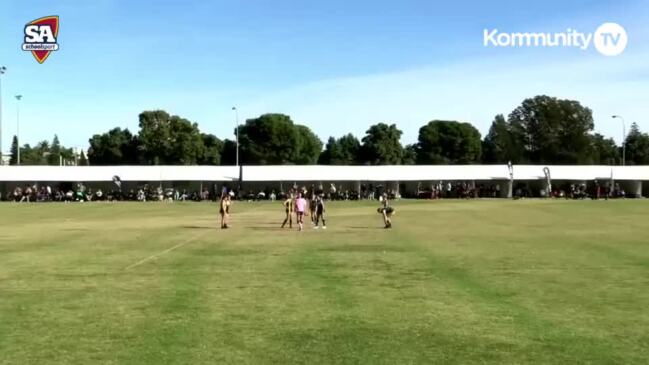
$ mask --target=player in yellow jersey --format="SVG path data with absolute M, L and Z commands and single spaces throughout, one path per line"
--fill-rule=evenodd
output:
M 281 228 L 284 228 L 287 222 L 289 223 L 289 228 L 292 228 L 292 218 L 294 206 L 293 192 L 289 192 L 286 199 L 283 203 L 284 209 L 285 207 L 285 212 L 286 216 Z

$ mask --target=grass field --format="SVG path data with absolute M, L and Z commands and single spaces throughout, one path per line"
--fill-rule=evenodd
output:
M 329 203 L 329 230 L 279 230 L 283 212 L 280 204 L 234 203 L 231 230 L 217 230 L 216 205 L 204 203 L 166 204 L 153 203 L 0 205 L 0 364 L 87 363 L 189 363 L 282 363 L 328 364 L 345 363 L 564 363 L 647 363 L 649 358 L 649 201 L 475 201 L 397 202 L 393 230 L 384 230 L 375 203 Z

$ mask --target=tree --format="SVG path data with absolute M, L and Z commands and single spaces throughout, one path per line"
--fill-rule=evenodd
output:
M 172 148 L 173 140 L 171 126 L 170 115 L 164 111 L 160 110 L 148 111 L 142 112 L 139 116 L 139 124 L 140 130 L 138 134 L 141 149 L 146 164 L 166 164 L 169 157 L 172 153 Z
M 402 160 L 402 164 L 405 165 L 413 165 L 417 164 L 417 145 L 415 144 L 409 144 L 404 148 Z
M 203 153 L 198 160 L 198 165 L 219 165 L 221 162 L 221 154 L 223 149 L 224 143 L 215 136 L 211 134 L 201 134 L 202 141 L 204 146 Z
M 221 155 L 221 162 L 220 160 L 221 165 L 236 165 L 236 141 L 227 139 L 223 141 L 223 145 Z
M 493 121 L 488 133 L 485 137 L 482 146 L 482 159 L 484 163 L 501 164 L 510 162 L 515 163 L 525 162 L 523 146 L 522 142 L 516 139 L 511 127 L 502 114 L 498 114 Z
M 20 148 L 20 165 L 59 165 L 61 158 L 70 160 L 73 156 L 73 151 L 71 148 L 67 148 L 61 145 L 56 135 L 51 143 L 46 140 L 41 141 L 32 147 L 29 143 L 24 145 Z M 10 154 L 10 164 L 17 164 L 18 154 L 18 141 L 16 136 L 14 136 L 12 143 Z
M 37 144 L 36 147 L 33 147 L 29 144 L 24 144 L 20 149 L 20 162 L 19 160 L 20 165 L 40 165 L 44 164 L 42 154 L 38 154 L 38 146 L 43 146 L 43 141 Z
M 88 166 L 88 161 L 85 154 L 83 150 L 82 149 L 79 156 L 78 165 L 81 166 Z
M 40 147 L 38 152 L 44 160 L 41 164 L 45 164 L 55 166 L 60 164 L 61 160 L 66 161 L 71 161 L 75 158 L 73 149 L 62 146 L 56 133 L 53 138 L 51 143 L 47 147 L 46 141 L 41 142 Z
M 52 140 L 52 142 L 48 151 L 49 152 L 46 157 L 48 166 L 49 165 L 59 165 L 61 156 L 61 145 L 58 136 L 55 134 Z
M 318 159 L 318 163 L 322 165 L 333 165 L 336 163 L 332 163 L 333 156 L 338 156 L 341 154 L 340 147 L 335 137 L 331 136 L 327 141 L 325 148 L 321 153 Z
M 88 150 L 88 158 L 91 165 L 110 165 L 135 164 L 139 162 L 138 155 L 138 145 L 137 138 L 133 136 L 128 129 L 114 128 L 106 133 L 94 135 L 89 141 L 90 146 Z
M 17 164 L 18 144 L 18 139 L 16 135 L 13 136 L 11 147 L 10 150 L 10 157 L 9 164 L 11 165 L 15 165 Z
M 600 134 L 597 133 L 591 136 L 591 152 L 589 156 L 589 161 L 586 162 L 590 164 L 595 164 L 616 165 L 621 160 L 620 150 L 612 138 L 606 138 Z
M 21 149 L 20 160 L 21 165 L 48 165 L 48 160 L 50 148 L 49 142 L 44 140 L 44 141 L 39 142 L 33 147 L 26 143 Z
M 380 122 L 379 124 L 373 125 L 367 130 L 366 135 L 362 140 L 363 144 L 361 148 L 361 159 L 364 164 L 377 165 L 400 164 L 403 156 L 403 149 L 400 143 L 400 139 L 402 132 L 397 128 L 395 124 L 389 125 Z
M 645 133 L 641 133 L 637 124 L 633 123 L 628 134 L 625 142 L 626 146 L 626 163 L 632 165 L 649 165 L 649 135 Z
M 355 136 L 350 133 L 339 138 L 337 142 L 340 147 L 340 154 L 337 158 L 339 164 L 349 165 L 358 163 L 359 159 L 359 155 L 361 147 L 361 143 Z
M 526 160 L 532 163 L 543 163 L 568 164 L 583 163 L 588 160 L 588 154 L 591 150 L 591 138 L 590 134 L 594 126 L 592 112 L 589 108 L 584 107 L 577 101 L 559 99 L 547 96 L 537 96 L 526 100 L 508 116 L 508 122 L 515 139 L 523 144 L 523 148 Z
M 172 116 L 170 120 L 171 122 L 171 154 L 164 158 L 165 163 L 170 164 L 190 165 L 195 164 L 205 155 L 203 138 L 197 125 L 183 118 L 176 116 Z
M 359 159 L 359 153 L 361 146 L 357 138 L 350 133 L 338 139 L 330 137 L 324 150 L 320 155 L 318 163 L 328 165 L 352 165 L 358 163 Z
M 176 116 L 171 116 L 164 111 L 160 110 L 142 112 L 139 116 L 139 123 L 140 129 L 138 138 L 146 163 L 155 165 L 166 164 L 178 164 L 185 165 L 196 164 L 199 159 L 204 154 L 204 147 L 202 138 L 197 125 L 183 118 Z
M 265 114 L 257 118 L 247 120 L 245 124 L 239 128 L 240 158 L 241 162 L 247 164 L 258 164 L 262 165 L 271 164 L 289 164 L 294 163 L 299 158 L 303 158 L 300 154 L 302 147 L 300 144 L 302 139 L 306 137 L 306 131 L 297 128 L 289 116 L 282 114 Z M 313 147 L 304 146 L 308 149 Z
M 420 164 L 463 164 L 474 163 L 480 161 L 481 153 L 481 137 L 479 131 L 469 123 L 462 123 L 455 121 L 450 121 L 434 120 L 420 128 L 417 149 L 417 159 Z
M 297 154 L 293 161 L 295 164 L 308 165 L 317 163 L 318 158 L 322 150 L 322 143 L 318 137 L 307 127 L 302 125 L 295 125 L 299 136 Z
M 115 128 L 106 133 L 99 135 L 94 135 L 89 141 L 88 157 L 92 165 L 137 164 L 204 165 L 217 165 L 221 163 L 224 143 L 214 135 L 201 133 L 196 124 L 178 116 L 173 116 L 162 110 L 141 112 L 139 116 L 140 131 L 136 137 L 127 129 Z

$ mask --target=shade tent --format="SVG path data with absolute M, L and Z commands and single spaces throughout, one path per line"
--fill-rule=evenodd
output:
M 0 181 L 17 182 L 21 181 L 28 182 L 44 181 L 67 182 L 102 182 L 111 181 L 115 175 L 124 181 L 236 181 L 239 177 L 239 169 L 235 166 L 1 166 L 0 171 Z
M 427 165 L 407 166 L 401 165 L 379 166 L 244 166 L 240 169 L 243 182 L 338 181 L 342 182 L 367 181 L 401 181 L 501 181 L 510 179 L 508 165 Z M 119 176 L 122 181 L 209 181 L 230 182 L 238 180 L 240 171 L 238 166 L 0 166 L 0 182 L 33 182 L 44 181 L 67 182 L 100 182 L 111 181 L 114 176 Z M 544 168 L 548 166 L 552 180 L 564 180 L 583 181 L 608 178 L 612 178 L 616 180 L 649 181 L 649 166 L 600 166 L 513 165 L 513 178 L 520 181 L 545 179 Z
M 596 165 L 566 166 L 568 165 L 546 165 L 550 169 L 551 180 L 581 181 L 598 180 L 607 179 L 624 180 L 645 181 L 649 181 L 649 166 L 618 166 Z M 545 179 L 545 175 L 543 171 L 544 165 L 514 165 L 513 171 L 514 175 L 514 180 L 540 180 Z
M 415 165 L 355 166 L 243 166 L 243 181 L 373 181 L 423 181 L 446 180 L 500 180 L 509 179 L 507 165 Z

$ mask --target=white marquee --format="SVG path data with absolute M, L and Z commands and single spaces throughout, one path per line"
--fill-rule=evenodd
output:
M 243 166 L 241 170 L 243 181 L 257 182 L 272 181 L 441 181 L 473 180 L 481 181 L 510 179 L 508 165 L 429 165 L 407 166 L 402 165 L 380 166 Z M 235 166 L 54 166 L 0 166 L 0 181 L 11 182 L 24 181 L 28 182 L 51 181 L 90 182 L 111 181 L 114 176 L 119 176 L 122 181 L 236 181 L 239 177 L 239 168 Z M 513 178 L 520 181 L 545 179 L 544 168 L 548 166 L 552 180 L 566 180 L 583 181 L 610 178 L 617 180 L 649 181 L 649 166 L 570 166 L 538 165 L 513 165 Z

